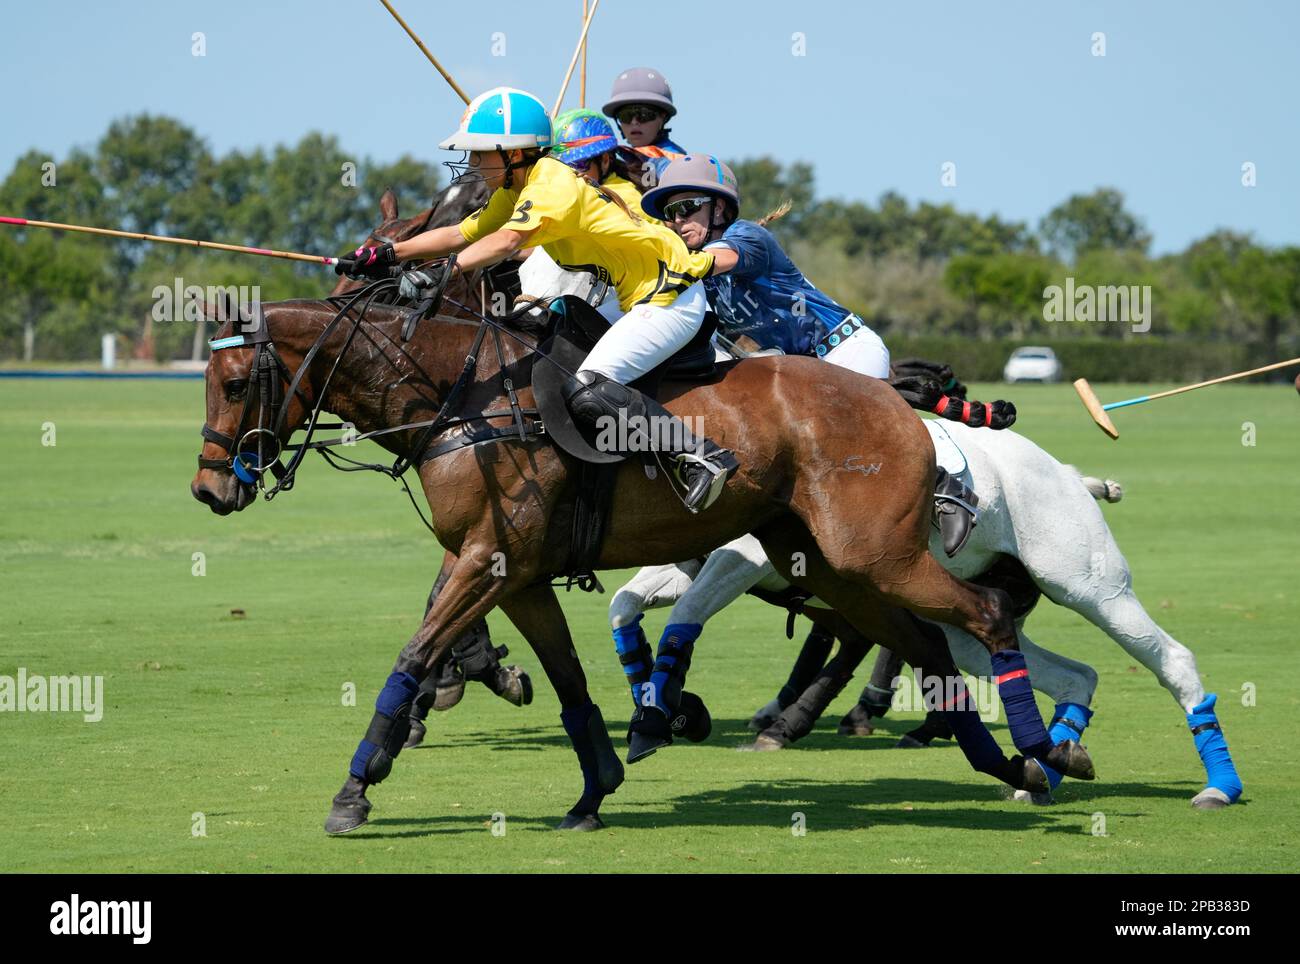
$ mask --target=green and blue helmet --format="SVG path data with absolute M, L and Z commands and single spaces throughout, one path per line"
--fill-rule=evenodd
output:
M 552 156 L 572 167 L 584 169 L 592 159 L 617 149 L 618 141 L 612 126 L 603 115 L 591 109 L 573 109 L 563 113 L 555 119 L 554 127 Z

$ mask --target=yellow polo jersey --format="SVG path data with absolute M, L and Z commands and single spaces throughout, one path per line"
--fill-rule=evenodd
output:
M 632 218 L 604 190 L 594 187 L 577 172 L 555 159 L 542 157 L 533 167 L 522 190 L 496 189 L 486 206 L 468 217 L 458 225 L 463 237 L 471 243 L 504 227 L 531 233 L 527 244 L 542 247 L 562 268 L 592 272 L 617 290 L 621 309 L 627 311 L 637 304 L 669 305 L 692 284 L 708 275 L 713 265 L 713 254 L 690 252 L 678 236 L 660 222 L 643 216 Z

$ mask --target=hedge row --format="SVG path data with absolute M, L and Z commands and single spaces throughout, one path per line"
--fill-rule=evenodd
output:
M 949 363 L 963 381 L 999 381 L 1007 361 L 1014 349 L 1028 345 L 1052 347 L 1063 367 L 1063 381 L 1085 376 L 1091 382 L 1192 382 L 1264 365 L 1281 359 L 1269 357 L 1261 347 L 1220 341 L 1190 341 L 1087 339 L 1051 341 L 975 340 L 947 336 L 921 337 L 885 337 L 893 358 L 918 357 Z

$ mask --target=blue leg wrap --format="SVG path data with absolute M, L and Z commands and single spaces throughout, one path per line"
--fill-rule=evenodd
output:
M 1054 716 L 1048 730 L 1051 741 L 1055 744 L 1070 740 L 1081 741 L 1082 734 L 1088 725 L 1093 714 L 1092 710 L 1083 705 L 1071 703 L 1059 703 L 1055 708 Z M 1063 775 L 1041 761 L 1039 762 L 1047 776 L 1051 789 L 1055 789 L 1063 779 Z
M 1023 654 L 1017 650 L 1005 650 L 992 655 L 991 662 L 1015 747 L 1026 757 L 1041 757 L 1050 751 L 1052 744 L 1037 707 Z
M 371 784 L 381 782 L 390 772 L 393 759 L 398 755 L 410 729 L 409 711 L 419 691 L 419 682 L 410 674 L 393 672 L 388 678 L 376 701 L 375 712 L 365 736 L 360 742 L 348 770 L 352 776 Z
M 617 627 L 612 630 L 615 648 L 630 686 L 634 705 L 639 706 L 642 685 L 649 680 L 653 661 L 653 656 L 641 624 L 643 614 L 639 614 L 632 622 L 625 626 Z
M 1232 761 L 1228 746 L 1214 709 L 1218 694 L 1209 694 L 1203 702 L 1195 707 L 1187 716 L 1188 724 L 1194 736 L 1195 746 L 1207 771 L 1207 786 L 1221 790 L 1234 804 L 1239 798 L 1244 788 Z
M 672 715 L 677 709 L 686 674 L 689 669 L 694 643 L 702 631 L 702 624 L 668 624 L 665 628 L 658 647 L 658 652 L 649 681 L 642 689 L 641 705 L 660 709 L 667 715 Z
M 1059 703 L 1055 708 L 1054 716 L 1049 729 L 1049 734 L 1054 745 L 1072 739 L 1081 743 L 1081 738 L 1093 715 L 1093 711 L 1084 705 L 1071 703 Z

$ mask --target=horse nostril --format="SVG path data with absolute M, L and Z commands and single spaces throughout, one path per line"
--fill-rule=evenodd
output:
M 197 500 L 210 506 L 218 505 L 219 500 L 215 493 L 205 486 L 198 486 L 192 490 L 192 493 Z

